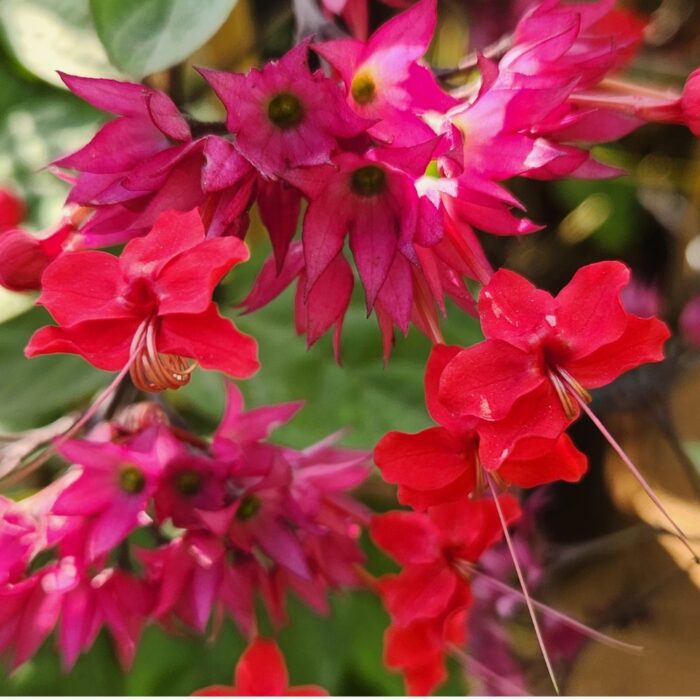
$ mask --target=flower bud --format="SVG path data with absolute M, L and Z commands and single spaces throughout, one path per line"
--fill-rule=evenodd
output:
M 42 273 L 51 260 L 42 247 L 41 241 L 22 229 L 13 229 L 0 234 L 0 285 L 13 291 L 30 291 L 39 289 Z

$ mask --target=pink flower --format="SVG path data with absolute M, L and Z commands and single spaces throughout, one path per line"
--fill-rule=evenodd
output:
M 700 296 L 696 295 L 687 302 L 682 311 L 679 321 L 680 330 L 684 339 L 692 345 L 700 348 Z
M 348 92 L 348 104 L 362 117 L 379 121 L 368 131 L 374 138 L 399 146 L 407 146 L 423 142 L 433 136 L 432 129 L 418 116 L 428 111 L 445 111 L 455 104 L 455 100 L 440 89 L 429 69 L 418 62 L 426 52 L 434 33 L 437 19 L 435 0 L 421 0 L 410 8 L 385 23 L 365 42 L 354 39 L 336 40 L 315 44 L 314 49 L 338 70 Z
M 78 465 L 78 477 L 64 489 L 53 505 L 52 512 L 58 515 L 77 515 L 87 517 L 87 557 L 92 560 L 110 551 L 141 523 L 150 498 L 156 490 L 163 468 L 159 453 L 159 441 L 156 428 L 152 430 L 136 445 L 71 440 L 64 443 L 60 449 L 62 456 Z
M 235 136 L 236 149 L 266 177 L 273 178 L 301 166 L 317 165 L 328 162 L 332 153 L 337 149 L 337 140 L 357 136 L 366 129 L 366 122 L 355 115 L 344 103 L 341 91 L 335 84 L 319 72 L 311 72 L 307 63 L 308 43 L 301 43 L 276 62 L 269 63 L 261 70 L 253 68 L 246 75 L 207 70 L 201 71 L 227 108 L 227 127 Z
M 0 586 L 9 582 L 14 583 L 23 575 L 28 566 L 30 561 L 39 549 L 43 539 L 38 524 L 22 506 L 7 498 L 0 496 Z

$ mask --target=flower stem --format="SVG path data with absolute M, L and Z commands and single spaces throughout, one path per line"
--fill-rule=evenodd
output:
M 96 413 L 99 408 L 116 390 L 121 382 L 128 374 L 134 361 L 145 345 L 145 336 L 139 327 L 136 333 L 141 335 L 134 344 L 130 357 L 125 365 L 106 388 L 100 394 L 84 414 L 80 417 L 64 433 L 59 436 L 41 453 L 34 459 L 11 473 L 0 482 L 4 488 L 10 487 L 19 482 L 41 466 L 58 452 L 61 445 L 77 433 Z

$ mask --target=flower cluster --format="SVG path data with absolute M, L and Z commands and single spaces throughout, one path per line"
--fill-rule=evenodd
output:
M 356 568 L 364 559 L 357 540 L 366 511 L 345 492 L 366 478 L 366 454 L 333 446 L 332 438 L 300 451 L 270 443 L 268 439 L 273 428 L 289 420 L 301 406 L 298 402 L 244 411 L 239 390 L 229 383 L 227 411 L 210 443 L 170 424 L 157 404 L 133 405 L 115 419 L 95 426 L 85 440 L 67 440 L 60 448 L 61 456 L 74 465 L 47 489 L 17 503 L 2 498 L 0 506 L 0 648 L 15 668 L 31 657 L 54 628 L 64 668 L 71 669 L 79 654 L 89 649 L 102 626 L 110 631 L 123 666 L 131 664 L 144 624 L 156 621 L 171 632 L 183 627 L 204 632 L 210 622 L 229 614 L 246 636 L 255 634 L 255 596 L 261 594 L 275 626 L 286 623 L 285 596 L 291 591 L 320 613 L 326 612 L 326 592 L 359 584 Z M 138 530 L 142 534 L 137 545 L 131 536 Z
M 163 211 L 199 209 L 209 238 L 246 235 L 249 208 L 256 201 L 275 252 L 243 305 L 249 312 L 264 305 L 297 279 L 296 324 L 311 344 L 334 325 L 337 345 L 355 279 L 344 249 L 346 239 L 366 296 L 367 311 L 375 310 L 388 354 L 395 326 L 406 333 L 411 322 L 435 339 L 446 296 L 469 312 L 474 308 L 464 277 L 487 282 L 492 270 L 471 227 L 499 235 L 524 235 L 540 228 L 522 215 L 522 205 L 501 184 L 510 178 L 611 177 L 620 171 L 592 160 L 589 145 L 626 135 L 646 121 L 684 122 L 696 129 L 699 77 L 693 73 L 681 94 L 664 91 L 661 96 L 611 78 L 633 57 L 644 22 L 604 1 L 566 5 L 555 0 L 540 3 L 519 22 L 509 48 L 498 62 L 479 56 L 480 83 L 461 96 L 445 91 L 422 60 L 436 28 L 436 0 L 421 0 L 383 25 L 369 39 L 343 39 L 299 44 L 279 60 L 244 74 L 201 70 L 228 111 L 225 125 L 200 123 L 181 113 L 165 93 L 141 85 L 63 75 L 68 88 L 94 106 L 117 115 L 85 146 L 54 164 L 78 172 L 67 201 L 92 211 L 80 225 L 81 245 L 99 247 L 145 235 Z M 332 74 L 309 68 L 309 50 L 323 59 Z M 293 241 L 303 199 L 307 200 L 300 241 Z
M 64 667 L 70 669 L 104 626 L 112 635 L 122 664 L 131 664 L 143 626 L 152 621 L 170 631 L 215 629 L 227 614 L 251 643 L 237 667 L 235 685 L 206 688 L 200 694 L 320 694 L 318 687 L 288 687 L 284 660 L 274 642 L 259 638 L 255 602 L 259 594 L 275 629 L 286 622 L 285 597 L 292 591 L 320 614 L 327 610 L 327 592 L 370 582 L 392 619 L 385 636 L 385 666 L 403 673 L 409 693 L 431 693 L 446 678 L 445 657 L 463 649 L 470 628 L 486 648 L 493 628 L 478 622 L 486 607 L 473 606 L 472 584 L 504 550 L 512 558 L 538 637 L 542 638 L 508 527 L 521 515 L 517 498 L 504 490 L 583 478 L 588 460 L 565 432 L 583 412 L 595 422 L 641 481 L 641 476 L 589 407 L 592 392 L 642 364 L 661 361 L 669 331 L 662 321 L 632 313 L 624 297 L 631 271 L 618 261 L 582 266 L 556 297 L 506 268 L 493 271 L 476 231 L 501 236 L 531 235 L 540 229 L 505 185 L 511 179 L 609 178 L 622 172 L 593 158 L 591 146 L 627 135 L 647 122 L 682 123 L 700 134 L 700 72 L 691 73 L 682 91 L 659 90 L 620 79 L 642 39 L 644 21 L 608 0 L 575 3 L 542 0 L 526 13 L 498 52 L 479 53 L 451 71 L 433 71 L 424 59 L 437 25 L 437 0 L 385 0 L 400 11 L 368 37 L 367 0 L 323 1 L 327 15 L 340 15 L 355 37 L 300 42 L 280 58 L 245 73 L 198 69 L 221 102 L 225 122 L 202 122 L 183 112 L 165 92 L 136 83 L 61 75 L 70 91 L 112 117 L 86 145 L 52 164 L 70 184 L 65 217 L 55 228 L 35 236 L 19 228 L 24 208 L 11 193 L 0 192 L 0 284 L 15 291 L 40 290 L 38 301 L 56 321 L 33 334 L 25 354 L 73 353 L 118 377 L 83 416 L 39 457 L 21 464 L 11 479 L 21 479 L 55 453 L 71 465 L 48 486 L 17 502 L 0 496 L 0 650 L 15 668 L 30 658 L 54 629 Z M 302 451 L 271 443 L 272 428 L 293 418 L 299 403 L 244 410 L 240 390 L 228 383 L 226 412 L 212 437 L 197 435 L 169 412 L 166 395 L 132 404 L 119 398 L 96 422 L 97 410 L 127 376 L 141 396 L 185 386 L 197 366 L 243 380 L 259 371 L 256 340 L 240 332 L 218 307 L 216 289 L 226 275 L 249 257 L 245 241 L 254 204 L 269 235 L 270 251 L 241 307 L 253 313 L 296 283 L 295 324 L 310 345 L 332 329 L 336 356 L 357 275 L 364 292 L 368 314 L 376 313 L 387 361 L 397 328 L 405 334 L 412 323 L 434 343 L 425 371 L 425 404 L 436 425 L 414 434 L 390 431 L 376 446 L 373 460 L 406 509 L 375 516 L 347 493 L 367 476 L 367 454 L 335 446 L 333 436 Z M 466 348 L 445 344 L 439 324 L 449 301 L 478 320 L 485 340 Z M 359 537 L 366 524 L 375 543 L 401 566 L 400 572 L 375 579 L 364 569 Z M 698 342 L 697 298 L 680 319 L 689 342 Z

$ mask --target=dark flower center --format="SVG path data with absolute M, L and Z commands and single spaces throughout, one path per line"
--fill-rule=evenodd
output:
M 136 310 L 144 316 L 149 315 L 157 311 L 158 305 L 158 298 L 152 287 L 151 281 L 143 277 L 138 277 L 130 282 L 128 289 L 124 295 L 123 298 L 129 308 Z
M 303 115 L 302 105 L 298 97 L 292 93 L 282 92 L 273 97 L 268 106 L 268 115 L 271 121 L 277 126 L 282 129 L 287 129 L 295 126 L 300 122 Z
M 351 184 L 353 191 L 357 194 L 364 197 L 374 196 L 383 192 L 386 186 L 386 175 L 383 169 L 374 165 L 369 165 L 358 168 L 352 173 Z
M 144 490 L 146 483 L 146 479 L 142 470 L 138 467 L 134 465 L 126 465 L 121 468 L 119 475 L 119 485 L 122 490 L 129 494 L 138 494 Z
M 373 101 L 376 93 L 376 86 L 374 81 L 368 73 L 358 73 L 353 79 L 351 85 L 351 93 L 354 100 L 359 104 L 364 105 Z
M 175 485 L 177 490 L 184 496 L 192 496 L 197 494 L 201 489 L 203 480 L 201 474 L 193 469 L 179 471 L 175 478 Z
M 245 521 L 253 517 L 259 510 L 261 506 L 261 502 L 259 498 L 253 495 L 248 495 L 242 499 L 242 501 L 236 513 L 236 518 L 240 520 Z

